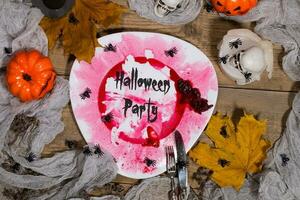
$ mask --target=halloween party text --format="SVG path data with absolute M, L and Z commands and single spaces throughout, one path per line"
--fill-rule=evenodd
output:
M 164 96 L 168 93 L 170 89 L 170 80 L 157 80 L 153 78 L 144 78 L 139 77 L 139 73 L 136 68 L 132 68 L 130 76 L 126 76 L 125 72 L 121 71 L 117 71 L 115 81 L 116 85 L 116 89 L 122 90 L 123 87 L 127 87 L 130 90 L 138 90 L 136 89 L 141 88 L 146 91 L 151 90 L 162 93 Z M 148 114 L 147 115 L 148 122 L 152 123 L 156 121 L 158 114 L 158 108 L 153 101 L 152 103 L 151 98 L 141 103 L 134 103 L 133 99 L 124 98 L 124 107 L 122 108 L 124 112 L 124 116 L 126 117 L 128 112 L 135 114 L 141 119 L 144 113 Z

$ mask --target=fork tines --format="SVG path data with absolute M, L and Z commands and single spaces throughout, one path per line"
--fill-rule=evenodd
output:
M 173 146 L 166 146 L 166 156 L 167 170 L 168 174 L 170 173 L 174 173 L 176 172 L 176 168 L 175 157 L 174 150 Z
M 167 146 L 165 147 L 166 153 L 166 161 L 167 173 L 169 177 L 171 180 L 171 189 L 169 193 L 169 199 L 172 200 L 178 200 L 175 190 L 175 182 L 174 180 L 176 172 L 176 167 L 175 156 L 173 146 Z

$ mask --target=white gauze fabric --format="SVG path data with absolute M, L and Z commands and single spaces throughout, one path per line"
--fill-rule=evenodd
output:
M 203 4 L 203 0 L 183 0 L 181 4 L 181 7 L 177 9 L 173 12 L 164 17 L 160 17 L 156 16 L 154 12 L 155 0 L 128 0 L 129 5 L 130 9 L 136 11 L 139 16 L 155 21 L 162 24 L 169 25 L 177 25 L 186 24 L 194 20 L 199 14 Z
M 33 48 L 38 50 L 45 55 L 49 54 L 48 53 L 48 45 L 47 38 L 41 27 L 38 26 L 39 23 L 43 16 L 40 10 L 35 8 L 31 8 L 23 4 L 6 0 L 0 0 L 0 68 L 5 66 L 8 59 L 11 53 L 23 48 L 29 49 Z

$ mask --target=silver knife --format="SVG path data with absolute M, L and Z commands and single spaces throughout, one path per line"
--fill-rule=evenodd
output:
M 177 168 L 178 178 L 180 193 L 180 198 L 183 200 L 187 199 L 188 183 L 187 161 L 187 157 L 185 149 L 183 140 L 181 135 L 179 131 L 176 130 L 175 133 L 175 139 L 177 155 Z

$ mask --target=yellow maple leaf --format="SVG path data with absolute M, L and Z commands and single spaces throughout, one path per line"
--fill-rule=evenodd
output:
M 75 55 L 78 60 L 85 60 L 89 63 L 94 54 L 95 48 L 99 45 L 96 38 L 97 30 L 96 24 L 106 27 L 112 24 L 118 23 L 120 15 L 126 10 L 122 7 L 106 0 L 76 0 L 75 4 L 71 10 L 64 16 L 60 18 L 56 19 L 52 19 L 45 16 L 40 23 L 40 25 L 44 30 L 48 38 L 49 49 L 52 49 L 55 45 L 57 39 L 61 37 L 63 46 L 65 53 L 69 53 Z
M 205 133 L 213 142 L 212 146 L 205 143 L 199 143 L 195 148 L 190 151 L 189 155 L 195 162 L 201 166 L 209 169 L 213 172 L 211 176 L 212 180 L 216 182 L 220 187 L 231 186 L 238 190 L 243 186 L 246 174 L 252 174 L 261 171 L 263 161 L 266 157 L 266 152 L 271 143 L 262 137 L 266 130 L 266 122 L 257 120 L 251 115 L 246 115 L 239 120 L 236 132 L 232 120 L 228 117 L 221 117 L 220 113 L 211 118 Z

